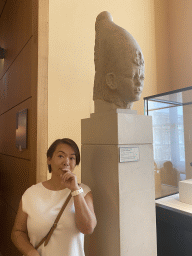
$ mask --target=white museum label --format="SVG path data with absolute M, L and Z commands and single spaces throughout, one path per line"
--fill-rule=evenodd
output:
M 126 162 L 139 161 L 139 148 L 137 147 L 120 147 L 120 163 L 122 162 Z

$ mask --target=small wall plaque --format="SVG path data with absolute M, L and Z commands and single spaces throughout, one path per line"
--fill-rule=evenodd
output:
M 27 116 L 28 112 L 27 109 L 24 109 L 16 114 L 16 147 L 20 150 L 18 151 L 22 151 L 22 149 L 26 149 L 27 147 Z
M 127 162 L 139 161 L 139 147 L 120 147 L 120 163 Z

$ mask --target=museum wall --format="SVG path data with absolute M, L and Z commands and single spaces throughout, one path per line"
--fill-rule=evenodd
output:
M 48 103 L 48 116 L 49 120 L 48 129 L 48 144 L 50 145 L 56 138 L 63 137 L 71 137 L 80 145 L 80 136 L 81 132 L 80 123 L 80 119 L 89 117 L 90 113 L 94 111 L 92 96 L 94 77 L 94 47 L 95 33 L 94 28 L 96 16 L 102 11 L 107 10 L 112 14 L 114 22 L 124 28 L 132 34 L 138 42 L 144 54 L 146 71 L 145 74 L 145 86 L 140 101 L 135 103 L 133 109 L 137 110 L 139 115 L 144 113 L 143 101 L 143 97 L 191 86 L 192 77 L 190 73 L 192 64 L 192 50 L 190 46 L 192 39 L 191 27 L 192 23 L 192 2 L 186 0 L 173 1 L 175 0 L 139 0 L 135 1 L 131 0 L 127 1 L 121 0 L 117 2 L 113 0 L 107 1 L 100 1 L 95 2 L 84 0 L 80 2 L 76 1 L 64 3 L 60 1 L 56 3 L 51 0 L 49 1 L 50 8 L 49 19 L 50 23 L 49 36 L 49 65 L 48 88 L 49 92 Z M 77 172 L 80 178 L 80 168 Z
M 4 8 L 0 16 L 0 46 L 6 49 L 5 59 L 0 61 L 0 224 L 1 228 L 0 237 L 0 252 L 4 255 L 21 255 L 17 250 L 11 241 L 11 232 L 21 196 L 27 188 L 36 182 L 36 118 L 36 89 L 37 79 L 35 61 L 35 57 L 37 46 L 35 34 L 36 30 L 33 24 L 35 19 L 34 12 L 36 8 L 35 1 L 27 0 L 16 1 L 14 0 L 7 0 Z M 20 151 L 16 147 L 16 113 L 27 108 L 28 110 L 28 129 L 27 148 Z
M 192 1 L 184 0 L 175 1 L 171 0 L 169 2 L 169 9 L 170 39 L 170 57 L 171 79 L 171 86 L 173 90 L 182 88 L 192 86 L 192 77 L 191 73 L 192 67 L 192 49 L 191 45 L 192 39 L 192 34 L 191 30 L 192 24 Z
M 81 146 L 81 130 L 80 123 L 82 118 L 88 118 L 90 113 L 94 112 L 94 107 L 92 99 L 95 69 L 94 64 L 95 21 L 98 14 L 103 11 L 108 11 L 112 14 L 114 22 L 125 29 L 132 34 L 139 44 L 144 54 L 146 71 L 145 74 L 145 87 L 140 101 L 134 104 L 134 107 L 142 116 L 144 112 L 143 105 L 144 105 L 142 97 L 158 93 L 157 92 L 156 63 L 155 40 L 155 23 L 154 0 L 121 0 L 117 1 L 113 0 L 105 1 L 101 0 L 95 1 L 81 0 L 83 1 L 57 1 L 49 0 L 49 61 L 48 84 L 48 144 L 50 145 L 55 139 L 63 137 L 69 137 L 75 140 Z M 80 169 L 77 169 L 78 178 L 80 179 Z
M 192 34 L 191 30 L 192 24 L 192 18 L 191 14 L 192 10 L 192 1 L 184 0 L 177 0 L 179 1 L 171 0 L 170 1 L 164 0 L 154 0 L 155 12 L 155 35 L 157 70 L 157 92 L 161 93 L 173 90 L 178 89 L 184 88 L 192 85 L 192 78 L 191 74 L 192 64 L 191 60 L 192 58 L 192 47 L 191 49 Z
M 192 1 L 184 0 L 180 0 L 176 1 L 172 0 L 169 1 L 165 0 L 154 0 L 155 12 L 155 42 L 156 46 L 157 88 L 157 93 L 161 93 L 192 86 L 192 77 L 191 73 L 192 65 L 192 49 L 191 45 L 192 37 L 192 33 L 191 29 L 192 25 Z M 192 131 L 191 127 L 192 123 L 191 106 L 185 106 L 183 109 L 184 118 L 185 150 L 186 179 L 192 178 L 192 167 L 190 166 L 192 150 L 191 141 L 192 135 Z M 191 101 L 189 94 L 189 98 L 184 100 Z
M 155 21 L 155 41 L 156 63 L 156 78 L 157 94 L 165 92 L 172 90 L 172 88 L 170 82 L 170 76 L 171 78 L 169 61 L 170 47 L 170 42 L 169 44 L 170 39 L 169 34 L 170 36 L 169 15 L 169 1 L 165 0 L 156 0 L 154 1 Z M 149 93 L 147 96 L 154 95 Z

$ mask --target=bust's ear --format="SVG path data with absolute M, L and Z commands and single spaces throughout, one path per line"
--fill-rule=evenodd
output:
M 107 73 L 106 76 L 106 83 L 108 87 L 112 90 L 118 89 L 117 88 L 117 86 L 116 77 L 114 73 Z

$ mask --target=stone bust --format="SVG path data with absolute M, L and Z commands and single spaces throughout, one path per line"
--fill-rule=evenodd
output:
M 95 75 L 93 97 L 95 104 L 102 104 L 105 102 L 113 108 L 131 109 L 134 101 L 139 101 L 144 85 L 144 72 L 145 70 L 143 54 L 138 44 L 131 34 L 124 29 L 115 24 L 110 13 L 105 11 L 99 14 L 97 17 L 95 25 L 95 52 L 94 56 L 95 68 Z

